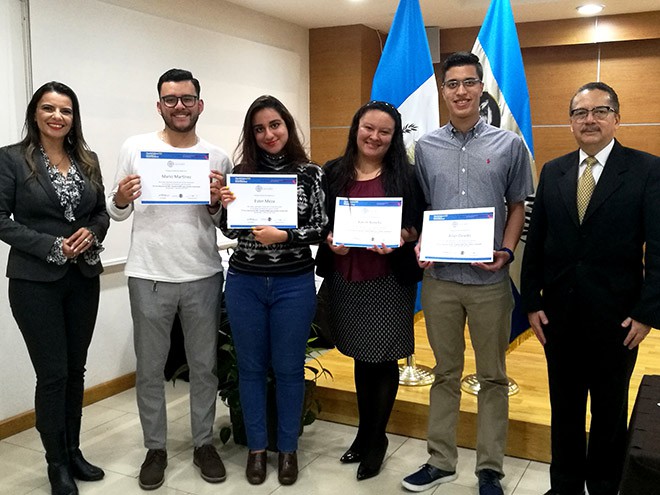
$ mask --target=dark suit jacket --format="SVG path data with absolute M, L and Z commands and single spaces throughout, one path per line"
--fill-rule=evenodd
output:
M 616 141 L 596 186 L 582 224 L 578 220 L 576 197 L 579 153 L 575 151 L 547 163 L 542 170 L 534 204 L 524 255 L 521 278 L 523 307 L 528 312 L 541 310 L 559 315 L 575 310 L 577 301 L 581 302 L 579 312 L 592 318 L 595 325 L 618 325 L 628 316 L 656 328 L 660 328 L 660 158 L 640 151 L 624 147 Z
M 68 222 L 64 216 L 64 211 L 43 163 L 43 159 L 37 150 L 34 155 L 38 171 L 32 178 L 20 145 L 12 145 L 0 149 L 0 239 L 11 246 L 6 273 L 7 277 L 35 281 L 52 281 L 61 279 L 69 268 L 69 264 L 59 265 L 47 262 L 46 259 L 57 237 L 68 237 L 82 227 L 86 227 L 95 234 L 99 241 L 104 240 L 109 224 L 109 217 L 106 211 L 104 193 L 103 189 L 95 190 L 90 182 L 80 169 L 86 184 L 79 205 L 74 211 L 76 221 Z M 77 261 L 81 273 L 88 277 L 97 275 L 103 271 L 100 263 L 89 266 L 80 255 Z

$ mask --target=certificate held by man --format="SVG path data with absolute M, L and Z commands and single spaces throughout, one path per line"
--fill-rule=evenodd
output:
M 186 204 L 210 204 L 210 190 L 209 185 L 210 161 L 208 153 L 164 152 L 152 151 L 141 151 L 137 164 L 137 170 L 140 177 L 142 192 L 140 199 L 141 204 L 181 205 Z
M 420 256 L 420 261 L 454 263 L 489 262 L 493 260 L 493 249 L 495 209 L 491 207 L 486 208 L 474 208 L 426 211 L 423 220 L 423 235 L 421 243 Z
M 336 197 L 335 218 L 333 232 L 333 244 L 349 247 L 360 247 L 369 248 L 375 246 L 381 247 L 384 243 L 385 247 L 396 248 L 400 246 L 402 210 L 403 199 L 398 197 L 349 198 L 342 197 Z
M 297 176 L 293 174 L 228 174 L 226 183 L 236 199 L 227 205 L 227 226 L 232 229 L 248 229 L 258 226 L 271 226 L 281 229 L 290 228 L 297 228 L 298 215 Z

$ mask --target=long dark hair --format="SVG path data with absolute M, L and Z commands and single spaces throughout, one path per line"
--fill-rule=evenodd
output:
M 268 108 L 272 109 L 280 115 L 288 131 L 288 140 L 281 152 L 292 165 L 309 162 L 310 161 L 299 138 L 294 118 L 281 101 L 271 95 L 263 95 L 256 99 L 250 106 L 245 117 L 240 139 L 234 154 L 234 162 L 238 164 L 234 169 L 240 173 L 253 173 L 257 171 L 259 159 L 259 154 L 264 152 L 257 145 L 252 122 L 255 114 L 261 110 Z
M 19 143 L 23 148 L 26 161 L 31 171 L 31 176 L 37 172 L 37 165 L 34 159 L 35 152 L 40 145 L 40 132 L 35 117 L 39 101 L 47 93 L 53 92 L 64 95 L 70 98 L 73 112 L 72 127 L 64 141 L 64 150 L 74 158 L 84 174 L 97 189 L 102 187 L 102 177 L 98 161 L 84 139 L 82 129 L 78 97 L 73 90 L 65 84 L 55 81 L 51 81 L 43 85 L 35 92 L 27 106 L 24 125 L 24 139 Z
M 411 180 L 411 166 L 404 143 L 401 115 L 392 104 L 382 101 L 371 101 L 359 108 L 353 117 L 344 154 L 337 165 L 337 172 L 332 176 L 336 179 L 330 181 L 330 188 L 333 196 L 346 196 L 351 183 L 356 180 L 356 167 L 359 151 L 357 141 L 357 136 L 360 120 L 367 112 L 374 110 L 382 111 L 391 116 L 394 122 L 394 128 L 390 145 L 383 159 L 381 175 L 386 196 L 401 196 L 405 198 L 411 198 L 415 193 L 414 185 Z

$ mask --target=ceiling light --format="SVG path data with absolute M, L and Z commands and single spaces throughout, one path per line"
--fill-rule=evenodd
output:
M 604 5 L 600 4 L 587 4 L 576 7 L 576 9 L 579 14 L 587 16 L 590 15 L 594 15 L 600 13 L 604 9 Z

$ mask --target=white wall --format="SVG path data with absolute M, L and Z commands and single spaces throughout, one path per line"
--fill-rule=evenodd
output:
M 174 66 L 191 70 L 200 81 L 206 106 L 198 125 L 199 135 L 233 153 L 245 111 L 252 100 L 265 92 L 282 99 L 296 117 L 305 137 L 309 139 L 309 88 L 308 33 L 306 29 L 242 8 L 222 0 L 104 0 L 30 0 L 34 89 L 49 80 L 60 80 L 71 85 L 81 100 L 82 121 L 86 139 L 101 158 L 106 186 L 112 187 L 117 152 L 122 141 L 130 135 L 159 129 L 163 124 L 155 110 L 157 77 L 164 71 Z M 120 264 L 107 267 L 101 278 L 101 299 L 98 321 L 88 360 L 86 386 L 92 386 L 134 371 L 132 328 L 125 278 Z M 7 284 L 3 277 L 0 284 L 0 421 L 33 408 L 34 376 L 21 336 L 13 320 L 6 296 Z M 119 253 L 127 247 L 129 223 L 111 225 L 110 231 L 113 253 Z M 20 120 L 12 133 L 0 127 L 0 145 L 17 141 L 16 131 L 21 125 L 25 102 L 23 97 L 16 119 Z M 18 0 L 0 0 L 0 28 L 4 30 L 5 13 L 14 13 Z M 0 53 L 0 73 L 14 73 L 16 61 L 8 60 Z M 6 266 L 8 247 L 0 242 L 0 267 Z M 9 84 L 0 76 L 0 90 Z

